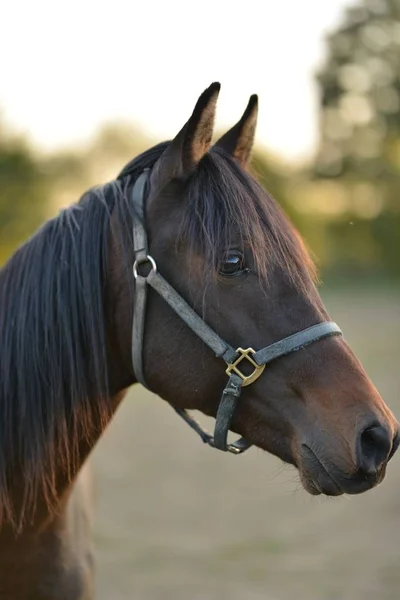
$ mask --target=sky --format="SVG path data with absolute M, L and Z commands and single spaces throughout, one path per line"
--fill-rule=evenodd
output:
M 338 24 L 349 0 L 199 0 L 124 0 L 70 0 L 66 2 L 51 0 L 13 0 L 2 4 L 0 27 L 0 118 L 15 131 L 26 133 L 37 147 L 45 151 L 85 143 L 104 122 L 127 121 L 136 124 L 158 141 L 173 137 L 191 114 L 198 96 L 214 80 L 222 83 L 218 105 L 217 129 L 228 128 L 239 119 L 252 92 L 259 94 L 260 106 L 257 142 L 286 160 L 300 160 L 312 154 L 318 137 L 318 102 L 314 76 L 324 57 L 324 36 Z

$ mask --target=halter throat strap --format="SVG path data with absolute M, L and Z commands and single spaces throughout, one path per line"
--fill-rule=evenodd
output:
M 227 364 L 228 383 L 223 391 L 217 413 L 214 435 L 208 433 L 183 409 L 174 409 L 201 438 L 207 444 L 218 449 L 236 454 L 244 452 L 251 444 L 242 438 L 233 443 L 227 443 L 228 433 L 242 388 L 254 382 L 263 372 L 265 365 L 276 359 L 303 348 L 315 341 L 334 335 L 341 335 L 341 329 L 334 322 L 323 322 L 291 335 L 256 352 L 251 348 L 236 350 L 221 338 L 162 276 L 157 270 L 157 265 L 149 253 L 145 222 L 145 199 L 149 170 L 145 170 L 137 179 L 132 190 L 132 201 L 134 213 L 133 226 L 133 243 L 134 255 L 133 274 L 135 282 L 134 287 L 134 309 L 132 331 L 132 360 L 134 372 L 137 379 L 143 386 L 148 387 L 145 380 L 143 362 L 144 334 L 148 286 L 152 287 L 187 325 L 215 354 L 218 358 L 222 358 Z M 244 375 L 239 366 L 244 359 L 252 365 L 253 371 L 249 376 Z M 148 272 L 146 275 L 142 274 L 145 264 Z

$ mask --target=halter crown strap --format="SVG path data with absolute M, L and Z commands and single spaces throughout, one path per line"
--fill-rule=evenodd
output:
M 197 314 L 171 285 L 158 273 L 155 261 L 148 253 L 147 237 L 144 222 L 144 200 L 149 171 L 145 170 L 135 182 L 132 193 L 132 198 L 135 215 L 133 226 L 133 241 L 135 261 L 133 267 L 133 273 L 135 281 L 135 299 L 132 332 L 132 363 L 137 380 L 146 387 L 143 364 L 143 351 L 147 285 L 151 286 L 206 345 L 213 350 L 217 357 L 222 358 L 227 364 L 228 383 L 223 391 L 217 413 L 214 437 L 209 434 L 183 409 L 175 409 L 191 428 L 210 446 L 237 454 L 244 452 L 250 445 L 243 437 L 232 444 L 227 444 L 227 438 L 237 403 L 240 397 L 242 388 L 256 380 L 264 370 L 265 365 L 278 358 L 303 348 L 313 342 L 334 335 L 341 335 L 341 329 L 334 322 L 323 322 L 291 335 L 256 352 L 251 348 L 236 350 L 226 342 Z M 248 360 L 254 371 L 249 375 L 245 375 L 240 369 L 242 360 Z M 140 273 L 141 266 L 146 263 L 151 269 L 145 276 Z
M 147 387 L 145 380 L 143 366 L 143 353 L 144 333 L 145 315 L 147 295 L 147 287 L 145 278 L 136 278 L 135 283 L 135 297 L 132 330 L 132 363 L 137 380 L 145 387 Z M 133 243 L 136 269 L 139 263 L 146 260 L 148 253 L 146 232 L 144 226 L 144 203 L 145 189 L 148 178 L 148 172 L 144 171 L 137 179 L 133 189 L 133 206 L 135 213 L 135 217 L 133 220 Z

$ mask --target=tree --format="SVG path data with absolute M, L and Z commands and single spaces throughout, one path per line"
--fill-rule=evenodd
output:
M 337 253 L 337 267 L 357 273 L 362 269 L 400 276 L 400 8 L 400 0 L 363 0 L 346 11 L 342 25 L 327 38 L 327 58 L 317 78 L 320 91 L 320 144 L 314 167 L 315 178 L 329 178 L 341 187 L 342 201 L 341 214 L 327 224 L 327 236 L 339 242 L 333 250 Z
M 0 265 L 12 251 L 37 228 L 45 216 L 48 202 L 48 187 L 45 176 L 41 172 L 32 152 L 25 141 L 19 138 L 11 137 L 4 131 L 0 129 L 0 261 Z
M 112 124 L 104 127 L 87 146 L 73 151 L 61 151 L 48 156 L 43 156 L 33 150 L 25 139 L 11 135 L 0 128 L 0 265 L 34 232 L 41 223 L 59 210 L 77 201 L 82 194 L 93 185 L 103 183 L 116 176 L 124 164 L 151 144 L 144 137 L 142 133 L 125 125 Z

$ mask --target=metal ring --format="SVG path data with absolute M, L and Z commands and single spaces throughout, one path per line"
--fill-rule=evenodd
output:
M 227 443 L 225 449 L 218 448 L 215 446 L 214 437 L 208 434 L 208 439 L 203 439 L 204 442 L 207 443 L 210 447 L 225 451 L 232 454 L 237 455 L 241 454 L 251 447 L 252 444 L 242 437 L 233 442 Z
M 150 272 L 152 272 L 156 273 L 157 271 L 157 266 L 155 261 L 151 255 L 146 255 L 146 256 L 140 259 L 136 259 L 134 262 L 133 267 L 133 275 L 135 279 L 137 279 L 139 275 L 138 270 L 138 266 L 147 262 L 149 262 L 150 263 L 152 268 Z

